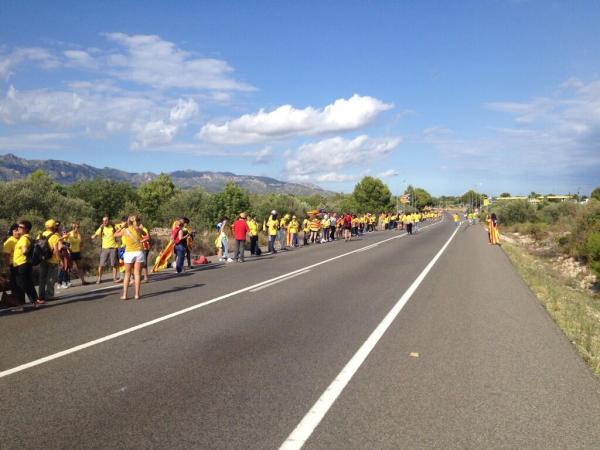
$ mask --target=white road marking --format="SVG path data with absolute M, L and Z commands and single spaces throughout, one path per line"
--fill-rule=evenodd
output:
M 309 270 L 304 270 L 304 271 L 297 273 L 294 274 L 279 280 L 266 284 L 254 289 L 252 289 L 248 292 L 256 292 L 261 290 L 272 286 L 290 279 L 307 273 L 311 271 Z
M 280 447 L 280 450 L 296 450 L 301 449 L 329 410 L 384 334 L 422 282 L 448 246 L 458 231 L 457 227 L 452 235 L 397 302 L 332 382 Z
M 379 245 L 377 242 L 376 244 L 372 244 L 363 248 L 362 248 L 356 252 L 364 252 L 374 248 L 378 246 Z
M 255 284 L 220 296 L 212 299 L 157 318 L 137 325 L 108 335 L 73 347 L 0 372 L 0 378 L 2 378 L 60 358 L 79 351 L 117 338 L 133 332 L 179 316 L 195 310 L 257 288 L 281 279 L 284 279 L 298 273 L 303 272 L 330 262 L 360 252 L 361 248 L 313 264 Z M 377 244 L 380 244 L 406 236 L 404 233 L 381 241 Z M 443 222 L 439 221 L 422 228 L 425 229 Z

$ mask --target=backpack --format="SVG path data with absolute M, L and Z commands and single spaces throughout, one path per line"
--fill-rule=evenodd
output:
M 37 240 L 31 242 L 28 258 L 32 265 L 35 266 L 50 259 L 53 255 L 53 251 L 50 246 L 48 240 L 55 233 L 45 236 L 42 234 L 38 236 Z

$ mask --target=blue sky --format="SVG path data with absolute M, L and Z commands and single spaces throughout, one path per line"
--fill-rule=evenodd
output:
M 600 2 L 565 2 L 513 0 L 445 1 L 179 2 L 26 2 L 5 0 L 0 8 L 0 152 L 38 159 L 59 159 L 132 171 L 210 170 L 259 175 L 317 184 L 331 190 L 349 192 L 363 175 L 379 176 L 397 193 L 408 183 L 426 188 L 435 195 L 459 194 L 472 187 L 489 194 L 543 192 L 590 192 L 600 181 Z

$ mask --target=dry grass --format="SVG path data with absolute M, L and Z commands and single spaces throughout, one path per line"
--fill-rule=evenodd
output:
M 575 346 L 582 357 L 599 377 L 600 375 L 600 296 L 591 294 L 582 289 L 572 288 L 573 284 L 562 274 L 557 273 L 549 261 L 532 255 L 525 248 L 505 242 L 503 248 L 521 275 L 560 328 Z

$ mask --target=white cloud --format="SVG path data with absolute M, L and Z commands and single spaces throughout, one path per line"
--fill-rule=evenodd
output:
M 297 150 L 286 152 L 286 171 L 290 179 L 300 181 L 314 180 L 319 181 L 347 181 L 357 177 L 339 172 L 350 167 L 364 165 L 389 154 L 401 143 L 399 138 L 370 139 L 367 135 L 362 135 L 352 139 L 345 139 L 341 137 L 336 137 L 302 145 Z
M 177 123 L 186 122 L 196 115 L 199 110 L 198 104 L 192 99 L 182 100 L 184 99 L 178 99 L 177 105 L 172 108 L 170 112 L 170 120 Z
M 168 123 L 162 120 L 145 123 L 147 124 L 136 124 L 132 127 L 135 134 L 135 138 L 133 148 L 157 146 L 168 144 L 174 139 L 178 131 L 178 126 L 172 123 Z
M 135 137 L 133 144 L 133 148 L 140 148 L 161 146 L 169 144 L 173 141 L 181 129 L 185 127 L 188 121 L 198 113 L 198 104 L 192 99 L 184 100 L 179 98 L 177 103 L 170 111 L 169 116 L 169 120 L 159 120 L 153 121 L 143 124 L 134 124 L 133 129 Z
M 238 118 L 221 124 L 209 123 L 203 126 L 198 137 L 209 142 L 221 144 L 249 144 L 302 135 L 306 136 L 355 130 L 359 129 L 367 125 L 380 113 L 394 107 L 375 98 L 356 94 L 348 99 L 340 99 L 320 110 L 312 107 L 297 109 L 290 105 L 283 105 L 272 111 L 268 112 L 262 109 L 257 113 L 244 115 Z
M 130 124 L 137 119 L 147 117 L 153 112 L 162 111 L 164 107 L 141 95 L 135 96 L 127 94 L 115 96 L 73 91 L 63 91 L 43 89 L 20 91 L 10 86 L 5 96 L 0 96 L 0 122 L 9 125 L 17 125 L 24 124 L 49 127 L 56 129 L 83 128 L 102 129 L 107 122 Z
M 86 84 L 79 86 L 82 90 L 63 91 L 41 90 L 19 91 L 10 86 L 5 96 L 0 96 L 0 123 L 11 126 L 27 125 L 40 126 L 56 130 L 74 130 L 83 131 L 94 137 L 118 134 L 131 134 L 133 148 L 170 144 L 180 131 L 198 114 L 199 106 L 193 99 L 180 99 L 169 109 L 172 100 L 140 94 L 134 95 L 130 93 L 105 89 L 94 90 Z
M 519 102 L 496 102 L 485 104 L 487 108 L 510 115 L 514 121 L 514 127 L 490 127 L 485 135 L 475 138 L 464 137 L 442 127 L 433 127 L 423 131 L 422 143 L 428 144 L 441 153 L 447 168 L 457 172 L 467 172 L 472 176 L 518 180 L 519 185 L 524 182 L 535 183 L 531 188 L 554 190 L 563 186 L 567 189 L 586 185 L 598 185 L 600 169 L 600 82 L 585 83 L 573 78 L 561 85 L 562 90 L 552 97 L 539 97 Z
M 273 155 L 273 151 L 271 147 L 269 146 L 264 148 L 263 148 L 255 152 L 254 161 L 255 164 L 267 164 L 271 160 Z
M 31 48 L 18 48 L 7 54 L 0 53 L 0 79 L 9 79 L 14 73 L 14 69 L 19 65 L 26 63 L 35 63 L 40 65 L 44 68 L 54 68 L 59 66 L 58 59 L 47 50 L 42 48 L 33 47 Z
M 72 139 L 74 136 L 68 133 L 31 133 L 29 134 L 20 134 L 4 136 L 0 136 L 0 145 L 4 150 L 25 149 L 33 150 L 40 149 L 58 149 L 63 147 L 62 141 Z
M 66 65 L 73 67 L 78 67 L 90 69 L 94 69 L 98 67 L 97 63 L 87 52 L 79 50 L 67 50 L 62 53 L 67 59 Z
M 384 178 L 395 177 L 399 175 L 399 172 L 395 169 L 389 169 L 377 175 L 377 177 L 382 178 Z
M 236 80 L 231 77 L 234 70 L 226 61 L 212 58 L 199 58 L 184 50 L 177 48 L 174 43 L 166 41 L 155 35 L 129 35 L 122 33 L 104 33 L 106 38 L 124 48 L 125 53 L 114 53 L 108 56 L 106 61 L 114 76 L 139 83 L 162 89 L 175 88 L 188 88 L 204 90 L 227 91 L 251 91 L 255 89 L 251 86 Z

